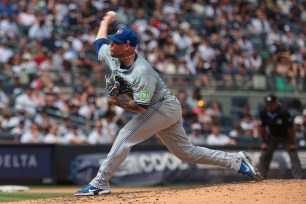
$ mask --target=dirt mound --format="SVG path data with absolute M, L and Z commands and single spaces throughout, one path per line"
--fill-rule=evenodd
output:
M 180 204 L 191 204 L 204 203 L 208 204 L 223 203 L 230 203 L 235 204 L 244 203 L 254 203 L 258 204 L 267 203 L 275 203 L 279 204 L 286 203 L 290 203 L 299 204 L 306 203 L 306 198 L 305 194 L 306 190 L 306 180 L 267 180 L 262 182 L 252 182 L 236 183 L 208 186 L 202 186 L 183 188 L 178 188 L 158 190 L 150 190 L 146 189 L 131 191 L 130 189 L 126 191 L 118 189 L 113 190 L 112 194 L 107 195 L 83 197 L 77 197 L 73 196 L 69 197 L 63 197 L 17 202 L 19 204 L 44 204 L 73 203 L 108 204 L 133 204 L 137 203 L 144 204 Z M 64 193 L 61 189 L 60 193 Z

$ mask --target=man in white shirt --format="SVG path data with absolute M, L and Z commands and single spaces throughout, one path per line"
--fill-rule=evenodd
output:
M 23 109 L 29 114 L 32 116 L 36 113 L 36 105 L 32 99 L 31 100 L 32 89 L 30 87 L 26 87 L 25 92 L 21 94 L 16 97 L 15 104 L 15 109 L 20 110 L 18 109 Z
M 88 137 L 88 143 L 91 144 L 109 144 L 113 143 L 114 139 L 113 135 L 111 135 L 107 134 L 102 125 L 102 122 L 100 120 L 96 120 L 95 122 L 95 126 L 94 130 L 91 131 Z
M 208 144 L 206 145 L 234 145 L 236 144 L 235 140 L 233 140 L 226 135 L 222 134 L 221 135 L 220 128 L 218 125 L 213 125 L 212 128 L 212 133 L 209 135 L 208 135 L 206 143 Z
M 20 142 L 23 143 L 42 143 L 43 141 L 43 136 L 40 130 L 40 127 L 37 125 L 39 124 L 33 123 L 30 130 L 21 135 Z
M 46 135 L 45 136 L 43 141 L 44 143 L 55 144 L 65 143 L 64 138 L 61 137 L 58 133 L 58 127 L 59 127 L 57 123 L 53 123 L 53 125 L 52 123 L 49 129 L 49 133 Z
M 75 144 L 85 144 L 87 143 L 87 139 L 86 135 L 82 133 L 83 132 L 78 129 L 78 125 L 76 124 L 71 124 L 70 127 L 70 131 L 64 136 L 64 140 L 66 143 Z
M 15 54 L 14 53 L 5 43 L 1 42 L 0 43 L 0 54 L 1 52 L 0 59 L 0 63 L 7 63 L 10 57 L 11 57 Z
M 192 144 L 199 145 L 204 145 L 206 143 L 205 140 L 205 139 L 204 135 L 201 134 L 202 128 L 201 124 L 199 123 L 193 123 L 191 127 L 192 131 L 191 134 L 188 135 L 189 140 Z

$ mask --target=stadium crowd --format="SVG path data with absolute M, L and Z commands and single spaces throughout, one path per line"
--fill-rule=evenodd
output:
M 63 143 L 112 143 L 121 125 L 128 121 L 132 114 L 109 104 L 104 92 L 99 89 L 104 87 L 104 75 L 108 73 L 108 67 L 98 61 L 92 44 L 95 39 L 99 23 L 107 11 L 112 10 L 118 12 L 118 20 L 110 30 L 114 33 L 118 28 L 130 26 L 138 33 L 139 40 L 138 53 L 144 56 L 157 71 L 167 76 L 169 86 L 188 85 L 194 88 L 194 94 L 189 96 L 185 90 L 178 90 L 177 95 L 182 104 L 184 114 L 185 128 L 194 143 L 217 145 L 237 144 L 238 138 L 243 135 L 253 141 L 258 139 L 258 118 L 246 103 L 231 125 L 225 126 L 221 103 L 215 99 L 205 105 L 200 103 L 203 99 L 200 89 L 230 89 L 237 88 L 247 90 L 252 88 L 252 80 L 254 76 L 260 75 L 268 78 L 269 83 L 273 82 L 276 91 L 306 91 L 305 73 L 306 69 L 306 0 L 269 0 L 265 1 L 249 0 L 196 0 L 190 1 L 176 0 L 156 1 L 118 0 L 79 0 L 0 0 L 0 123 L 2 132 L 8 132 L 16 142 Z M 296 122 L 305 140 L 306 109 Z M 68 94 L 61 91 L 66 87 L 73 87 L 72 91 Z M 194 79 L 190 81 L 180 80 L 180 76 Z

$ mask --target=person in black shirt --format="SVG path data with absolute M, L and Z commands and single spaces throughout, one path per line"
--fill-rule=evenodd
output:
M 295 143 L 295 138 L 293 125 L 293 121 L 292 117 L 290 113 L 283 105 L 278 102 L 278 97 L 272 94 L 265 97 L 265 107 L 260 112 L 260 121 L 261 119 L 260 133 L 262 138 L 262 142 L 261 146 L 262 152 L 260 159 L 259 167 L 258 168 L 264 178 L 266 178 L 269 170 L 269 166 L 273 156 L 273 153 L 280 143 L 287 148 L 290 157 L 292 169 L 291 170 L 294 178 L 302 178 L 301 164 L 298 157 L 296 148 Z

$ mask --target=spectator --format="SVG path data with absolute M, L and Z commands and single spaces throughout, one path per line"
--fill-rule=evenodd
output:
M 247 58 L 245 58 L 244 63 L 245 66 L 248 73 L 248 74 L 253 75 L 259 72 L 260 69 L 262 65 L 262 59 L 259 55 L 258 50 L 254 49 L 252 54 L 249 59 Z
M 60 144 L 65 143 L 64 139 L 58 134 L 58 124 L 56 123 L 52 123 L 49 128 L 49 130 L 47 134 L 45 136 L 43 140 L 44 143 L 55 144 Z
M 13 50 L 10 48 L 9 47 L 7 44 L 8 43 L 2 42 L 4 40 L 0 41 L 0 54 L 1 52 L 0 59 L 0 63 L 8 63 L 9 60 L 14 54 Z M 0 37 L 1 35 L 1 23 L 0 25 Z
M 18 67 L 19 69 L 18 71 L 17 69 L 13 70 L 16 74 L 18 74 L 22 71 L 24 71 L 28 74 L 34 74 L 36 73 L 38 69 L 36 61 L 34 60 L 32 55 L 29 53 L 27 52 L 22 55 L 22 60 L 20 66 Z
M 207 108 L 207 112 L 209 116 L 215 119 L 217 119 L 223 115 L 222 110 L 222 108 L 220 102 L 217 100 L 213 100 L 210 102 L 210 106 Z
M 49 117 L 45 107 L 37 107 L 35 116 L 34 117 L 34 122 L 38 124 L 40 126 L 42 126 L 43 122 L 43 121 L 47 121 L 50 122 L 51 120 L 51 118 Z
M 229 88 L 233 88 L 235 79 L 237 75 L 238 71 L 234 66 L 233 68 L 233 65 L 229 63 L 230 64 L 226 64 L 223 69 L 223 75 L 224 83 L 225 87 Z
M 2 109 L 6 109 L 8 107 L 9 103 L 9 99 L 6 93 L 4 92 L 2 86 L 3 88 L 3 82 L 1 78 L 0 81 L 0 112 Z
M 102 125 L 106 135 L 107 135 L 111 138 L 115 138 L 119 130 L 118 131 L 118 126 L 115 121 L 114 123 L 115 112 L 111 110 L 108 110 L 104 115 L 101 121 L 102 123 Z
M 191 128 L 192 132 L 189 134 L 188 135 L 189 140 L 192 144 L 197 145 L 204 145 L 206 143 L 205 140 L 205 136 L 201 134 L 202 129 L 201 124 L 197 123 L 193 123 L 191 126 Z
M 43 88 L 43 84 L 42 83 L 39 79 L 37 79 L 33 80 L 30 84 L 30 86 L 32 90 L 31 96 L 31 100 L 35 103 L 36 107 L 44 106 L 45 104 L 45 96 L 42 89 Z
M 101 114 L 100 110 L 99 109 L 96 105 L 96 98 L 93 96 L 89 97 L 88 96 L 87 103 L 81 106 L 79 110 L 79 115 L 83 116 L 84 117 L 89 120 L 95 120 L 99 118 Z
M 206 102 L 202 100 L 201 102 L 200 100 L 198 106 L 193 109 L 192 112 L 197 115 L 198 121 L 203 124 L 205 124 L 206 127 L 210 127 L 211 122 L 212 124 L 213 119 L 208 113 L 206 107 Z
M 302 64 L 298 63 L 298 62 L 295 55 L 291 55 L 291 57 L 290 58 L 292 63 L 287 74 L 289 78 L 290 82 L 290 84 L 294 90 L 303 90 L 303 84 L 305 77 L 305 70 Z
M 241 123 L 237 123 L 234 125 L 234 129 L 232 129 L 229 133 L 229 137 L 233 138 L 234 139 L 244 136 L 244 132 L 240 124 Z
M 31 126 L 32 123 L 30 118 L 24 109 L 19 109 L 18 111 L 17 109 L 17 114 L 15 114 L 11 117 L 10 118 L 7 123 L 7 128 L 10 129 L 14 128 L 15 127 L 20 123 L 18 122 L 22 119 L 25 120 L 25 128 L 28 130 Z
M 87 142 L 87 138 L 85 134 L 79 129 L 78 124 L 72 123 L 69 127 L 69 131 L 65 134 L 64 139 L 65 143 L 72 144 L 86 144 Z
M 212 88 L 211 87 L 211 83 L 210 76 L 211 70 L 210 63 L 201 59 L 200 59 L 197 64 L 196 66 L 197 78 L 196 76 L 195 86 L 198 88 L 202 86 L 202 85 L 208 89 Z
M 31 98 L 32 94 L 32 88 L 30 87 L 26 87 L 23 93 L 16 97 L 15 104 L 15 108 L 16 110 L 23 109 L 27 112 L 26 113 L 32 116 L 36 113 L 36 105 L 32 100 Z
M 198 107 L 199 101 L 203 101 L 204 102 L 202 99 L 201 93 L 201 89 L 199 88 L 194 88 L 193 91 L 192 95 L 187 95 L 187 97 L 186 102 L 185 102 L 188 108 L 192 110 L 193 109 L 197 107 Z
M 25 87 L 20 81 L 20 76 L 15 74 L 12 76 L 12 80 L 8 82 L 4 85 L 4 90 L 6 94 L 7 94 L 10 99 L 15 99 L 15 97 L 22 93 Z
M 12 113 L 7 109 L 5 109 L 1 111 L 0 120 L 0 131 L 6 131 L 8 129 L 9 129 L 8 123 L 9 125 L 9 120 L 11 119 L 12 115 Z
M 269 22 L 266 18 L 265 14 L 260 10 L 259 9 L 256 13 L 256 17 L 254 17 L 251 21 L 250 31 L 254 33 L 269 33 L 270 31 L 270 24 Z
M 240 125 L 243 131 L 245 136 L 253 137 L 255 138 L 259 136 L 258 128 L 258 122 L 255 117 L 250 114 L 245 114 L 241 120 Z
M 89 134 L 88 139 L 88 143 L 91 144 L 109 144 L 113 143 L 114 139 L 113 135 L 109 135 L 102 125 L 102 122 L 100 120 L 96 120 L 94 130 Z
M 40 130 L 40 128 L 37 123 L 32 123 L 31 128 L 31 129 L 25 132 L 21 135 L 20 142 L 23 143 L 42 143 L 43 141 L 43 135 Z
M 70 125 L 72 122 L 70 118 L 69 117 L 68 113 L 63 113 L 62 117 L 62 121 L 61 119 L 59 124 L 58 131 L 58 135 L 63 138 L 69 130 Z
M 2 0 L 0 3 L 0 14 L 3 15 L 8 16 L 12 16 L 17 13 L 16 3 L 9 0 Z
M 74 122 L 80 125 L 84 125 L 86 122 L 86 118 L 83 116 L 79 114 L 80 106 L 79 102 L 75 101 L 77 100 L 73 100 L 70 102 L 69 109 L 70 109 L 69 114 L 70 119 Z
M 27 2 L 25 0 L 21 0 L 19 4 L 19 12 L 17 16 L 17 19 L 18 23 L 20 26 L 23 33 L 27 34 L 30 27 L 30 26 L 34 25 L 35 22 L 37 18 L 33 11 L 27 6 Z
M 209 145 L 236 145 L 236 144 L 235 140 L 232 139 L 226 135 L 221 133 L 219 125 L 214 124 L 212 127 L 211 135 L 210 133 L 207 137 L 206 144 Z
M 3 18 L 0 22 L 0 36 L 1 36 L 6 39 L 10 39 L 11 40 L 17 37 L 18 37 L 19 31 L 18 25 L 17 24 L 14 20 L 13 16 L 3 16 Z
M 14 137 L 14 141 L 19 142 L 23 133 L 25 133 L 27 130 L 25 126 L 25 123 L 26 119 L 24 118 L 20 118 L 19 121 L 18 125 L 11 130 L 10 132 Z
M 184 89 L 179 89 L 176 95 L 178 99 L 182 105 L 187 105 L 188 107 L 188 94 L 186 90 Z
M 302 116 L 296 116 L 294 119 L 294 127 L 296 138 L 296 144 L 301 147 L 305 147 L 306 145 L 306 130 L 304 121 Z

